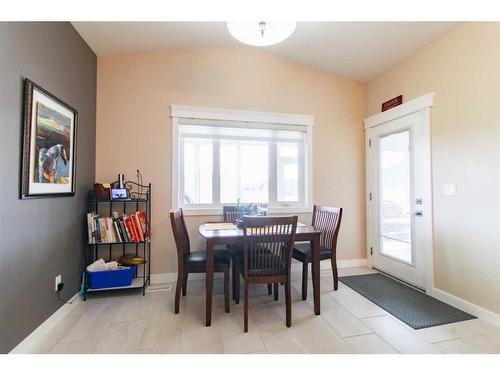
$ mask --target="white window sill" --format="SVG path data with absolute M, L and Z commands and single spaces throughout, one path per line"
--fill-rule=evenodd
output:
M 222 208 L 188 208 L 184 207 L 183 212 L 185 216 L 223 216 Z M 272 215 L 279 214 L 301 214 L 312 213 L 313 211 L 312 207 L 275 207 L 273 208 L 268 208 L 268 214 Z

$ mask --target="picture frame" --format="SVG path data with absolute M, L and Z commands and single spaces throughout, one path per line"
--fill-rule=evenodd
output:
M 78 112 L 73 108 L 29 79 L 24 78 L 23 128 L 20 199 L 51 197 L 73 196 L 75 192 L 76 168 L 76 156 Z

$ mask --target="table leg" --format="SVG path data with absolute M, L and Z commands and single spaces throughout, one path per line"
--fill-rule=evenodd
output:
M 207 258 L 206 281 L 206 325 L 207 327 L 211 326 L 212 299 L 213 293 L 213 283 L 214 261 L 214 247 L 212 241 L 207 241 Z
M 315 236 L 311 244 L 312 250 L 313 248 L 312 255 L 312 277 L 313 287 L 314 307 L 314 311 L 315 315 L 320 315 L 320 246 L 319 242 L 320 240 L 319 236 Z

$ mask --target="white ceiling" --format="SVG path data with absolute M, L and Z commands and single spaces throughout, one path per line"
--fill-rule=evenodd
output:
M 383 72 L 409 56 L 420 48 L 454 27 L 457 23 L 447 22 L 299 22 L 296 30 L 290 38 L 276 45 L 267 47 L 248 47 L 262 49 L 274 54 L 347 78 L 364 83 L 373 79 Z M 142 52 L 184 50 L 199 48 L 222 47 L 240 45 L 227 31 L 225 22 L 73 22 L 73 25 L 96 54 L 100 56 Z

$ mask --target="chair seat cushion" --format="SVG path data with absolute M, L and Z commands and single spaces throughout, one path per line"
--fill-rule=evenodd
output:
M 302 261 L 306 261 L 311 262 L 312 258 L 312 253 L 310 243 L 295 243 L 293 251 L 293 258 Z M 331 259 L 331 250 L 326 247 L 320 246 L 320 260 Z
M 189 253 L 185 255 L 184 260 L 186 267 L 201 267 L 206 265 L 207 257 L 207 251 L 195 251 Z M 214 265 L 230 265 L 230 260 L 228 252 L 225 250 L 214 250 Z

